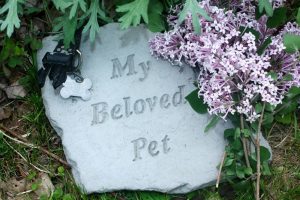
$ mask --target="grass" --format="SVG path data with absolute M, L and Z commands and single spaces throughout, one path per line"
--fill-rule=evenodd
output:
M 80 192 L 80 190 L 75 184 L 69 169 L 65 169 L 61 164 L 46 155 L 42 152 L 36 149 L 29 148 L 0 136 L 0 185 L 8 182 L 13 178 L 18 180 L 22 179 L 26 179 L 29 185 L 36 185 L 39 187 L 36 183 L 39 172 L 33 165 L 43 170 L 49 171 L 50 178 L 55 187 L 55 191 L 52 195 L 52 199 L 63 200 L 77 199 L 96 200 L 167 200 L 171 199 L 178 200 L 188 199 L 193 200 L 217 200 L 226 199 L 249 200 L 253 199 L 253 191 L 244 191 L 234 190 L 229 184 L 225 183 L 218 189 L 212 187 L 200 190 L 184 195 L 169 195 L 153 192 L 125 191 L 101 194 L 86 195 Z M 289 126 L 285 126 L 278 124 L 274 125 L 268 137 L 269 142 L 273 149 L 272 176 L 264 177 L 261 184 L 264 195 L 262 199 L 269 200 L 295 200 L 300 199 L 300 132 L 297 119 L 296 117 L 293 125 Z M 60 139 L 55 133 L 51 127 L 46 117 L 41 96 L 33 76 L 35 72 L 34 68 L 29 68 L 24 84 L 33 89 L 26 98 L 10 102 L 14 110 L 13 116 L 8 120 L 3 121 L 2 125 L 6 127 L 11 128 L 20 135 L 26 136 L 27 140 L 34 144 L 44 147 L 64 159 L 63 150 Z M 49 199 L 44 196 L 39 197 L 32 192 L 21 195 L 22 199 Z M 8 193 L 15 193 L 12 191 L 6 191 L 0 187 L 0 199 L 6 199 Z M 21 154 L 25 159 L 21 159 Z

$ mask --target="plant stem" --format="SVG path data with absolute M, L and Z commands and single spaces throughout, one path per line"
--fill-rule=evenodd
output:
M 48 8 L 48 4 L 47 1 L 44 0 L 43 3 L 44 10 L 46 15 L 46 17 L 49 22 L 52 28 L 53 25 L 53 22 L 50 16 Z
M 260 198 L 260 183 L 261 171 L 261 167 L 260 150 L 260 140 L 261 128 L 263 120 L 264 113 L 265 107 L 266 104 L 264 102 L 263 106 L 259 122 L 257 133 L 256 142 L 257 164 L 257 172 L 256 189 L 256 200 L 259 200 Z
M 242 137 L 243 149 L 245 157 L 247 167 L 250 168 L 249 156 L 249 152 L 247 146 L 247 141 L 245 137 L 243 135 Z M 241 129 L 243 132 L 244 128 L 244 119 L 242 113 L 240 116 Z
M 225 151 L 222 157 L 222 160 L 220 165 L 218 175 L 216 184 L 216 188 L 220 187 L 219 186 L 220 181 L 221 177 L 222 170 L 226 156 L 226 152 Z
M 15 142 L 23 145 L 33 149 L 37 149 L 43 152 L 57 161 L 64 165 L 68 168 L 71 166 L 65 161 L 56 155 L 44 148 L 40 146 L 35 145 L 30 143 L 24 138 L 23 138 L 13 131 L 12 130 L 1 125 L 0 126 L 0 133 L 1 133 L 8 138 Z M 6 132 L 12 136 L 14 137 L 11 137 L 4 133 Z

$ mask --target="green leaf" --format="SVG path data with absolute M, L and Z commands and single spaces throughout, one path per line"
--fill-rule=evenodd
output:
M 160 32 L 164 30 L 165 30 L 165 25 L 164 18 L 162 14 L 163 8 L 163 4 L 158 0 L 152 0 L 150 4 L 149 5 L 149 9 L 148 7 L 149 12 L 149 16 L 148 29 L 153 32 Z
M 42 47 L 42 42 L 39 40 L 35 38 L 32 38 L 30 44 L 30 48 L 35 51 L 41 49 Z
M 264 146 L 260 146 L 260 156 L 261 162 L 268 161 L 271 157 L 270 151 L 265 147 Z
M 257 50 L 257 54 L 260 55 L 262 55 L 266 49 L 272 42 L 271 37 L 268 37 L 263 43 Z
M 269 17 L 273 16 L 273 9 L 271 3 L 270 4 L 269 0 L 259 0 L 259 6 L 258 4 L 259 10 L 260 14 L 261 13 L 265 10 L 268 16 L 271 16 Z
M 232 149 L 236 151 L 240 151 L 242 147 L 242 144 L 240 140 L 234 140 L 234 143 L 233 141 L 231 148 L 232 146 Z
M 150 13 L 149 16 L 149 18 L 148 29 L 153 32 L 160 32 L 165 30 L 165 24 L 164 20 L 162 16 L 154 13 Z
M 287 75 L 283 76 L 283 80 L 286 81 L 292 81 L 293 80 L 293 76 L 290 74 L 285 74 Z
M 267 27 L 270 28 L 275 28 L 280 26 L 284 24 L 285 24 L 285 23 L 287 19 L 287 15 L 286 17 L 287 12 L 287 8 L 285 7 L 279 7 L 281 8 L 276 8 L 274 11 L 274 12 L 273 16 L 268 18 L 267 23 Z
M 23 62 L 23 61 L 22 57 L 12 56 L 14 57 L 10 57 L 7 64 L 10 66 L 8 67 L 15 68 L 17 66 L 22 66 Z
M 77 19 L 75 18 L 70 19 L 66 18 L 65 20 L 65 24 L 63 28 L 64 38 L 64 45 L 67 49 L 71 43 L 74 42 L 74 36 L 76 31 L 77 25 Z
M 60 188 L 58 188 L 54 190 L 53 195 L 52 194 L 53 199 L 61 199 L 59 198 L 63 197 L 63 190 Z
M 240 138 L 241 134 L 241 132 L 240 128 L 236 128 L 235 131 L 234 138 L 235 140 L 239 138 Z
M 201 31 L 201 27 L 199 21 L 199 15 L 205 18 L 206 20 L 211 21 L 213 20 L 210 17 L 203 8 L 200 7 L 197 1 L 198 0 L 186 0 L 183 9 L 179 14 L 178 23 L 181 24 L 186 18 L 188 14 L 191 14 L 192 18 L 192 22 L 195 33 L 199 34 Z
M 296 21 L 299 26 L 300 26 L 300 8 L 299 6 L 298 11 L 296 18 Z
M 167 195 L 165 194 L 153 192 L 143 192 L 139 194 L 140 198 L 136 198 L 134 199 L 149 200 L 168 200 Z
M 39 200 L 49 200 L 48 195 L 46 194 L 42 194 L 39 198 Z
M 35 7 L 25 7 L 23 12 L 25 12 L 22 14 L 26 15 L 37 14 L 45 10 L 43 8 Z
M 72 4 L 71 0 L 52 0 L 52 1 L 54 4 L 57 10 L 59 10 L 63 12 L 64 13 L 66 8 L 67 8 L 72 5 Z
M 19 46 L 19 44 L 14 41 L 14 40 L 10 38 L 6 38 L 4 41 L 4 45 L 0 53 L 0 62 L 4 62 L 8 64 L 9 66 L 13 68 L 19 65 L 20 66 L 22 66 L 24 61 L 24 57 L 26 54 L 26 53 L 23 47 Z
M 251 167 L 248 167 L 244 168 L 244 170 L 245 174 L 250 175 L 254 174 L 253 173 L 253 171 Z
M 235 133 L 235 129 L 231 128 L 232 129 L 226 129 L 224 132 L 224 137 L 225 139 L 234 138 Z
M 293 88 L 292 86 L 288 92 L 287 97 L 290 99 L 292 99 L 299 95 L 300 95 L 300 88 L 295 86 L 293 86 Z
M 56 32 L 62 30 L 63 32 L 64 45 L 67 49 L 68 48 L 70 44 L 74 41 L 74 37 L 77 27 L 77 19 L 75 18 L 69 19 L 67 14 L 65 14 L 65 15 L 58 18 L 57 17 L 55 21 L 55 25 L 52 30 Z
M 288 53 L 293 53 L 299 50 L 300 48 L 300 36 L 291 34 L 285 34 L 283 40 L 284 44 L 286 48 L 285 51 Z
M 262 112 L 263 107 L 261 103 L 257 103 L 255 106 L 255 112 L 259 114 L 260 113 Z
M 220 119 L 220 117 L 216 115 L 214 115 L 210 121 L 206 126 L 204 132 L 207 132 L 212 128 L 216 126 Z
M 203 98 L 201 97 L 202 96 L 198 97 L 198 91 L 200 90 L 196 89 L 187 96 L 185 98 L 189 103 L 193 109 L 195 111 L 200 114 L 204 114 L 207 113 L 208 105 L 203 102 Z
M 58 168 L 58 173 L 60 176 L 64 176 L 65 169 L 63 169 L 65 168 L 61 166 L 59 167 Z
M 268 176 L 272 175 L 269 165 L 267 161 L 266 161 L 262 163 L 262 174 L 265 175 L 270 175 Z
M 58 167 L 58 173 L 64 173 L 65 171 L 64 167 L 63 166 L 59 166 L 61 167 Z
M 89 16 L 89 19 L 86 25 L 84 26 L 83 33 L 85 33 L 89 31 L 89 37 L 91 42 L 94 42 L 96 35 L 96 33 L 98 33 L 100 29 L 98 22 L 98 17 L 99 17 L 103 20 L 107 21 L 108 19 L 105 15 L 104 11 L 100 9 L 99 2 L 98 0 L 92 0 L 89 8 L 87 12 L 86 11 L 86 16 Z
M 121 28 L 124 29 L 128 28 L 131 25 L 136 26 L 141 23 L 141 19 L 142 17 L 146 24 L 147 22 L 148 24 L 148 8 L 149 0 L 135 0 L 131 2 L 117 7 L 116 11 L 119 12 L 125 12 L 125 13 L 120 19 L 119 17 L 119 22 L 121 22 Z
M 244 137 L 250 137 L 251 135 L 251 133 L 249 129 L 245 129 L 241 130 L 241 131 Z
M 74 200 L 74 199 L 71 194 L 66 194 L 63 196 L 63 200 Z
M 34 172 L 30 172 L 30 174 L 26 177 L 28 181 L 29 180 L 33 180 L 37 175 L 37 173 L 33 171 Z
M 82 11 L 85 12 L 86 12 L 86 4 L 85 0 L 52 0 L 57 10 L 59 10 L 63 12 L 64 13 L 67 8 L 70 8 L 69 17 L 69 19 L 72 19 L 76 15 L 78 7 L 79 6 Z
M 283 105 L 282 103 L 283 109 L 278 112 L 278 114 L 286 114 L 296 111 L 296 110 L 298 107 L 298 102 L 294 100 L 289 100 L 291 101 L 285 100 L 284 101 Z
M 20 20 L 18 16 L 18 4 L 20 3 L 24 3 L 24 0 L 8 0 L 5 5 L 1 8 L 0 9 L 0 15 L 5 14 L 3 13 L 7 12 L 7 14 L 4 20 L 5 21 L 0 21 L 1 27 L 0 26 L 0 31 L 3 31 L 4 29 L 8 30 L 6 32 L 8 37 L 12 37 L 11 36 L 14 30 L 14 28 L 19 28 L 20 26 Z
M 151 2 L 148 6 L 149 13 L 153 13 L 162 14 L 164 8 L 162 3 L 160 2 L 162 1 L 156 0 L 151 0 Z
M 271 103 L 266 103 L 265 108 L 265 110 L 269 112 L 273 112 L 275 110 L 276 106 L 269 104 Z
M 271 124 L 274 120 L 274 118 L 273 114 L 269 113 L 266 113 L 264 114 L 263 125 Z
M 268 72 L 268 75 L 272 77 L 271 78 L 275 81 L 277 81 L 278 77 L 277 73 L 273 71 Z
M 235 191 L 241 191 L 239 192 L 243 191 L 243 192 L 247 191 L 251 191 L 253 186 L 252 183 L 253 183 L 251 179 L 243 179 L 245 180 L 240 180 L 236 183 L 233 186 L 233 187 Z M 247 198 L 241 198 L 243 199 L 247 200 L 245 199 L 253 200 L 253 198 L 248 194 L 247 194 L 243 196 Z
M 285 124 L 291 124 L 292 120 L 292 113 L 288 113 L 286 114 L 281 114 L 281 115 L 279 114 L 275 116 L 275 120 L 280 123 Z
M 261 18 L 265 13 L 264 12 L 260 12 L 258 7 L 256 7 L 255 12 L 255 19 L 257 20 Z
M 36 190 L 39 188 L 39 183 L 33 183 L 31 186 L 31 190 L 35 191 Z
M 231 165 L 232 165 L 232 164 L 234 160 L 233 158 L 228 158 L 230 159 L 226 159 L 224 163 L 224 166 L 227 167 Z
M 71 19 L 76 16 L 78 6 L 79 4 L 79 6 L 83 12 L 86 12 L 86 2 L 83 0 L 73 0 L 72 5 L 69 16 L 69 19 Z
M 245 178 L 245 174 L 244 169 L 242 166 L 237 166 L 236 169 L 236 173 L 237 177 L 241 179 Z
M 260 33 L 254 29 L 252 28 L 242 26 L 241 25 L 239 29 L 242 34 L 248 33 L 252 33 L 255 37 L 257 41 L 258 40 L 260 36 Z

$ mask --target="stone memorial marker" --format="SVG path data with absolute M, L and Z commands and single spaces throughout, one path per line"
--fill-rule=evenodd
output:
M 89 78 L 93 83 L 91 100 L 86 101 L 76 98 L 64 99 L 54 91 L 51 82 L 47 80 L 42 92 L 46 113 L 53 127 L 62 139 L 66 157 L 71 166 L 74 177 L 77 183 L 86 193 L 120 190 L 152 190 L 170 193 L 185 193 L 206 186 L 215 182 L 217 175 L 217 167 L 221 160 L 225 145 L 223 133 L 227 126 L 222 122 L 205 134 L 203 129 L 209 121 L 208 115 L 200 115 L 194 112 L 184 98 L 196 88 L 193 84 L 195 76 L 191 68 L 186 67 L 181 71 L 179 67 L 171 66 L 167 61 L 157 60 L 149 54 L 148 40 L 154 35 L 142 26 L 125 30 L 119 30 L 119 24 L 109 24 L 101 28 L 94 46 L 83 36 L 81 46 L 83 58 L 82 75 Z M 38 59 L 41 68 L 41 60 L 46 51 L 52 51 L 56 45 L 53 37 L 48 37 L 43 42 L 44 48 L 39 52 Z

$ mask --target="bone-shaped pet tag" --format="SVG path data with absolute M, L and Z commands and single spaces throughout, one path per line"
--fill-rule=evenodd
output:
M 66 81 L 63 84 L 63 86 L 60 91 L 61 98 L 62 97 L 66 99 L 70 97 L 79 97 L 83 100 L 86 101 L 90 100 L 91 96 L 91 92 L 90 90 L 92 87 L 92 83 L 90 79 L 86 78 L 81 81 L 76 81 L 76 79 L 72 79 L 68 74 Z

